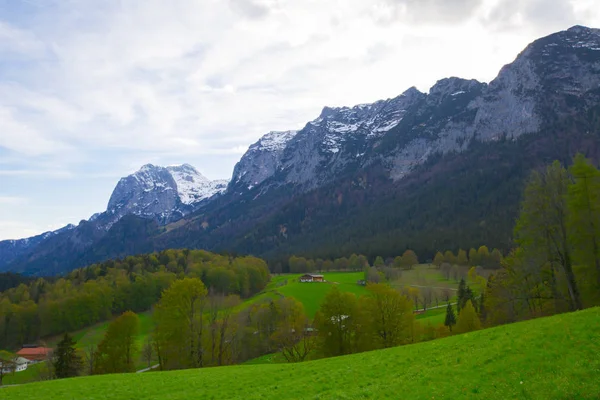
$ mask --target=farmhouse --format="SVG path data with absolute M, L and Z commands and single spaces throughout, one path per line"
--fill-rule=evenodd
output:
M 52 351 L 51 348 L 42 347 L 37 345 L 23 345 L 23 348 L 16 353 L 18 356 L 28 360 L 32 362 L 37 362 L 45 360 L 48 358 Z
M 22 357 L 18 357 L 11 362 L 4 365 L 0 361 L 0 369 L 2 369 L 2 374 L 7 374 L 15 372 L 20 372 L 26 370 L 29 363 L 30 362 L 26 359 Z
M 324 277 L 323 275 L 313 274 L 306 274 L 300 277 L 300 282 L 324 282 Z

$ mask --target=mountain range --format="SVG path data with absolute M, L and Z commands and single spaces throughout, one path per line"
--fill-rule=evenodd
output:
M 169 248 L 194 248 L 261 255 L 275 265 L 293 254 L 315 257 L 330 257 L 355 254 L 393 256 L 410 247 L 426 258 L 436 251 L 484 244 L 506 250 L 511 247 L 511 230 L 518 211 L 523 182 L 531 170 L 557 159 L 566 163 L 579 151 L 598 162 L 600 154 L 600 30 L 577 26 L 537 40 L 528 46 L 489 83 L 452 77 L 439 80 L 426 94 L 413 87 L 394 98 L 350 107 L 324 107 L 320 115 L 298 131 L 270 132 L 252 145 L 235 166 L 231 181 L 209 181 L 188 164 L 171 167 L 146 166 L 118 182 L 105 211 L 75 225 L 27 239 L 0 242 L 0 269 L 35 275 L 55 274 L 105 259 Z

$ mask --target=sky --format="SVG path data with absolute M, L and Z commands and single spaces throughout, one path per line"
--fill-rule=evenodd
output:
M 0 240 L 27 237 L 75 223 L 105 209 L 116 182 L 146 163 L 161 165 L 189 163 L 210 179 L 230 178 L 233 167 L 248 147 L 268 131 L 298 129 L 317 117 L 324 106 L 349 106 L 397 96 L 412 85 L 425 93 L 440 78 L 455 76 L 490 82 L 504 64 L 510 63 L 526 45 L 537 38 L 578 24 L 600 28 L 600 6 L 593 0 L 125 0 L 0 0 Z

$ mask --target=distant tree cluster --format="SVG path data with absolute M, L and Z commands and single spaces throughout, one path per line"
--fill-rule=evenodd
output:
M 471 248 L 468 253 L 464 249 L 459 249 L 457 254 L 455 255 L 452 251 L 448 250 L 443 253 L 439 252 L 436 253 L 433 260 L 433 264 L 440 268 L 443 264 L 465 266 L 480 266 L 486 269 L 501 269 L 503 257 L 501 253 L 498 249 L 493 249 L 491 253 L 486 245 L 482 245 L 476 250 L 475 248 Z
M 114 260 L 73 271 L 64 277 L 53 281 L 40 278 L 28 284 L 23 284 L 0 293 L 0 348 L 11 348 L 36 341 L 41 337 L 73 331 L 110 318 L 126 311 L 140 312 L 148 310 L 157 302 L 161 295 L 174 281 L 186 277 L 198 277 L 208 289 L 220 294 L 248 297 L 262 290 L 270 279 L 267 265 L 263 260 L 253 257 L 229 257 L 198 250 L 167 250 L 159 253 L 128 257 L 122 260 Z
M 284 298 L 256 303 L 242 310 L 236 311 L 236 307 L 240 301 L 237 295 L 222 295 L 206 289 L 202 281 L 196 278 L 188 278 L 175 282 L 163 295 L 155 310 L 155 329 L 152 341 L 161 369 L 199 368 L 209 366 L 219 366 L 237 363 L 279 350 L 288 361 L 303 361 L 314 348 L 314 339 L 309 329 L 311 325 L 301 303 L 292 298 Z
M 363 255 L 352 254 L 350 257 L 343 257 L 332 260 L 325 259 L 308 259 L 303 257 L 291 256 L 288 261 L 289 272 L 294 273 L 308 273 L 318 271 L 322 271 L 326 272 L 333 271 L 360 271 L 371 266 L 367 257 Z M 377 256 L 373 261 L 372 266 L 379 269 L 383 267 L 389 267 L 405 269 L 410 269 L 419 262 L 418 258 L 415 252 L 411 250 L 406 250 L 402 255 L 394 258 L 388 258 L 384 260 L 382 256 Z M 272 272 L 281 272 L 281 264 Z
M 317 351 L 320 356 L 329 357 L 389 347 L 414 342 L 416 337 L 416 328 L 412 301 L 398 291 L 385 284 L 367 284 L 369 294 L 360 298 L 349 292 L 341 292 L 336 286 L 329 291 L 315 316 L 314 325 L 318 333 Z

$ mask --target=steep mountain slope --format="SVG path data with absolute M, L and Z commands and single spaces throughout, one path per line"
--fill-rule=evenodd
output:
M 427 94 L 411 89 L 395 99 L 349 108 L 325 108 L 317 119 L 309 123 L 286 143 L 280 163 L 260 185 L 228 194 L 194 216 L 189 223 L 158 238 L 157 247 L 186 246 L 255 253 L 274 259 L 286 259 L 291 253 L 325 257 L 361 252 L 371 255 L 396 255 L 408 246 L 427 256 L 437 249 L 477 246 L 483 243 L 506 249 L 510 246 L 511 231 L 517 212 L 523 181 L 531 170 L 558 159 L 566 163 L 579 150 L 598 161 L 600 88 L 600 30 L 574 27 L 532 43 L 488 85 L 471 80 L 451 78 L 438 81 Z M 245 155 L 245 165 L 252 165 L 250 152 Z M 253 170 L 243 171 L 238 164 L 237 174 L 252 174 Z
M 88 220 L 83 220 L 76 226 L 72 225 L 28 239 L 0 241 L 0 271 L 5 270 L 22 271 L 31 274 L 54 274 L 93 262 L 116 256 L 123 256 L 138 252 L 152 251 L 152 245 L 145 242 L 145 238 L 158 233 L 163 225 L 180 220 L 184 216 L 204 206 L 212 199 L 226 190 L 228 182 L 222 180 L 210 181 L 189 164 L 175 166 L 163 167 L 146 164 L 136 172 L 119 180 L 109 200 L 106 211 L 95 214 Z
M 78 261 L 63 261 L 66 270 L 80 263 L 147 249 L 181 248 L 186 247 L 255 254 L 282 261 L 292 254 L 327 257 L 359 252 L 369 255 L 397 255 L 409 246 L 425 257 L 440 249 L 477 246 L 483 244 L 508 250 L 523 183 L 530 170 L 558 159 L 566 163 L 579 151 L 600 162 L 600 30 L 577 26 L 533 42 L 489 84 L 454 77 L 440 80 L 425 94 L 412 87 L 395 98 L 352 107 L 324 108 L 320 115 L 298 131 L 271 132 L 252 145 L 237 165 L 226 191 L 203 202 L 195 211 L 188 211 L 178 181 L 202 181 L 191 172 L 149 169 L 137 177 L 127 178 L 108 206 L 112 211 L 92 221 L 112 228 L 103 218 L 133 214 L 145 218 L 153 218 L 159 224 L 141 229 L 130 219 L 113 234 L 93 236 L 83 251 L 74 248 Z M 46 262 L 59 258 L 50 245 L 44 249 Z M 20 258 L 19 270 L 28 271 L 30 261 Z M 39 254 L 41 246 L 29 254 L 30 260 Z M 98 240 L 103 242 L 101 254 L 96 252 Z M 119 242 L 125 237 L 132 243 L 128 246 Z M 157 197 L 146 197 L 147 189 Z M 137 236 L 123 236 L 124 230 Z

